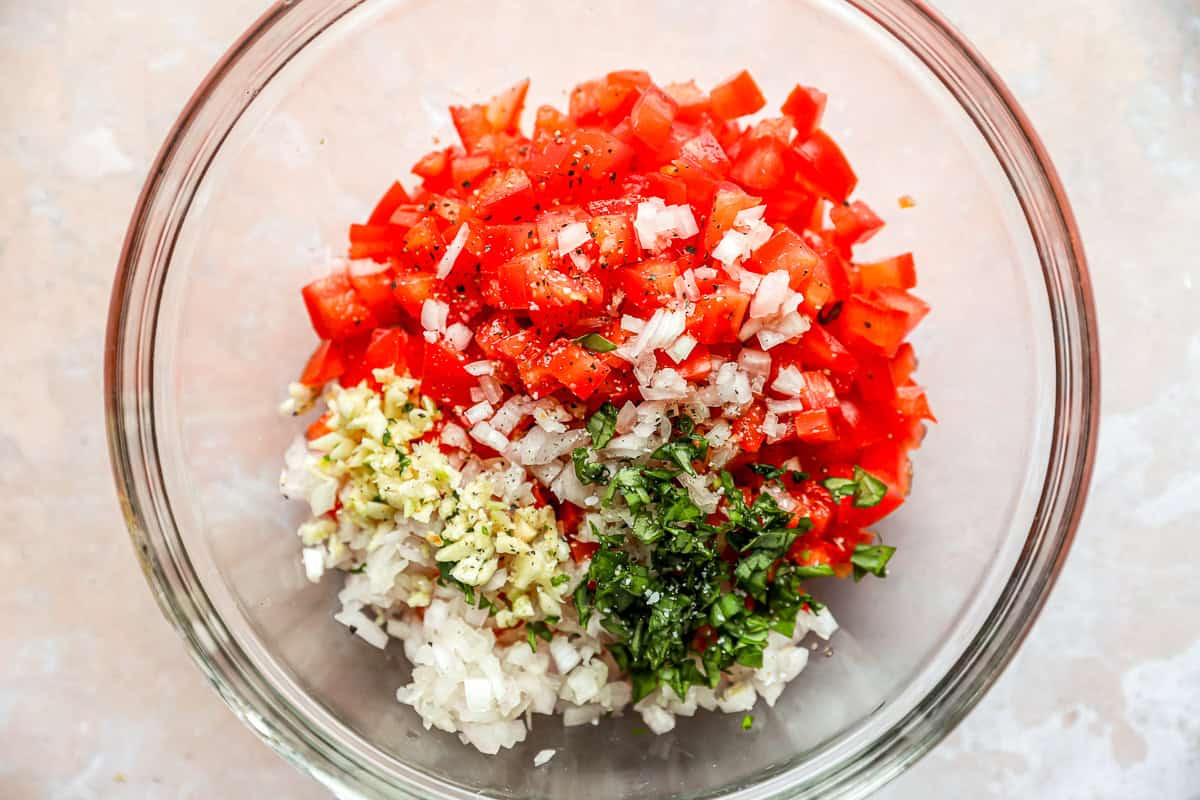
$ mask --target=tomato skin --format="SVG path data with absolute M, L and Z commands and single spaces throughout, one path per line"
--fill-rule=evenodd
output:
M 630 114 L 633 135 L 649 147 L 655 149 L 660 148 L 666 141 L 678 110 L 677 103 L 661 90 L 652 86 L 645 90 L 634 105 Z
M 625 213 L 614 213 L 595 216 L 588 221 L 589 230 L 593 237 L 598 249 L 598 265 L 603 269 L 616 268 L 636 260 L 640 252 L 632 217 Z
M 691 121 L 699 119 L 701 115 L 711 110 L 711 101 L 709 95 L 699 88 L 693 80 L 683 83 L 671 83 L 663 87 L 664 92 L 677 104 L 677 116 L 681 119 Z
M 347 272 L 343 269 L 311 282 L 302 288 L 302 295 L 314 330 L 320 338 L 339 341 L 361 334 L 376 326 L 377 322 L 371 311 L 361 300 L 351 284 Z
M 674 296 L 674 282 L 677 276 L 676 266 L 673 261 L 665 258 L 659 258 L 632 264 L 621 269 L 621 284 L 626 296 L 625 303 L 634 311 L 648 316 Z
M 838 440 L 838 435 L 828 408 L 814 408 L 793 414 L 792 419 L 796 437 L 805 442 L 829 442 Z
M 601 388 L 611 370 L 600 356 L 587 350 L 575 342 L 559 339 L 547 351 L 548 365 L 557 379 L 579 399 L 586 400 Z
M 435 297 L 437 282 L 436 278 L 433 274 L 422 272 L 410 272 L 406 271 L 394 274 L 392 278 L 392 291 L 394 299 L 407 315 L 414 320 L 419 320 L 423 303 L 428 299 Z
M 754 113 L 765 106 L 766 101 L 753 77 L 745 69 L 712 89 L 710 95 L 713 112 L 723 119 L 732 119 Z
M 734 420 L 732 428 L 733 435 L 737 438 L 745 452 L 752 453 L 758 452 L 765 440 L 765 434 L 762 429 L 762 425 L 765 419 L 765 405 L 760 401 L 754 401 L 741 416 Z
M 816 89 L 798 84 L 792 91 L 781 108 L 782 113 L 790 118 L 795 128 L 798 138 L 802 140 L 807 139 L 819 126 L 827 101 L 827 96 L 822 92 Z
M 299 378 L 299 383 L 312 388 L 319 388 L 342 374 L 345 368 L 340 349 L 331 341 L 321 341 L 308 360 Z
M 578 540 L 574 538 L 568 538 L 568 544 L 570 548 L 572 558 L 576 564 L 580 564 L 591 559 L 600 546 L 598 542 L 587 542 Z
M 712 207 L 703 232 L 705 249 L 711 252 L 718 244 L 726 232 L 733 229 L 734 220 L 740 211 L 759 205 L 760 199 L 747 193 L 733 183 L 722 183 L 717 187 L 713 200 Z
M 769 190 L 781 184 L 787 176 L 788 170 L 785 158 L 786 148 L 784 144 L 774 139 L 761 139 L 750 144 L 737 156 L 729 176 L 742 185 L 755 190 Z
M 858 263 L 858 268 L 862 290 L 866 292 L 882 288 L 910 289 L 916 287 L 916 276 L 912 253 L 905 253 L 895 257 L 876 262 Z
M 820 260 L 818 256 L 799 234 L 787 227 L 783 227 L 755 252 L 753 257 L 746 266 L 766 274 L 782 269 L 788 270 L 789 276 L 789 287 L 794 291 L 799 291 L 813 273 Z
M 510 168 L 494 173 L 480 186 L 475 202 L 476 207 L 482 218 L 488 221 L 518 221 L 523 215 L 527 216 L 529 211 L 534 203 L 533 188 L 530 178 L 521 168 Z
M 844 203 L 857 184 L 857 178 L 840 148 L 823 130 L 817 129 L 806 140 L 799 140 L 793 145 L 792 152 L 796 156 L 798 173 L 817 190 L 825 196 L 837 203 Z
M 471 404 L 470 389 L 478 385 L 478 379 L 465 372 L 464 367 L 468 360 L 464 355 L 439 342 L 425 343 L 422 370 L 422 392 L 438 404 L 466 406 Z
M 372 226 L 386 224 L 400 205 L 410 203 L 411 199 L 407 192 L 399 181 L 395 181 L 380 199 L 374 208 L 367 221 L 367 225 Z
M 854 245 L 866 242 L 884 227 L 884 223 L 866 203 L 857 200 L 847 206 L 838 206 L 833 208 L 830 213 L 831 220 L 834 226 L 834 241 L 841 247 L 848 248 Z
M 723 285 L 696 302 L 693 314 L 688 317 L 687 331 L 702 344 L 718 344 L 736 339 L 750 302 L 749 296 L 730 286 Z
M 402 226 L 394 225 L 386 222 L 364 225 L 352 224 L 349 229 L 348 236 L 350 242 L 349 255 L 351 259 L 374 259 L 382 263 L 386 260 L 386 257 L 400 253 L 403 249 L 404 239 L 408 229 Z
M 365 261 L 366 266 L 351 264 L 348 270 L 350 282 L 360 299 L 371 311 L 378 325 L 384 326 L 397 324 L 401 318 L 401 309 L 394 297 L 392 287 L 393 279 L 391 271 L 386 265 L 375 265 Z
M 409 362 L 410 345 L 408 333 L 399 328 L 379 328 L 373 332 L 363 356 L 364 366 L 368 373 L 376 369 L 385 369 L 391 366 L 399 377 L 412 372 Z

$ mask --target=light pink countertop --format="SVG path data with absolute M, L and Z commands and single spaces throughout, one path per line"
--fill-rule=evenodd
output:
M 201 76 L 262 7 L 256 0 L 212 0 L 199 4 L 87 0 L 36 2 L 0 2 L 0 259 L 5 297 L 0 332 L 9 383 L 0 396 L 0 488 L 8 514 L 0 545 L 0 565 L 8 577 L 0 603 L 0 798 L 324 798 L 327 794 L 268 750 L 224 708 L 159 614 L 130 553 L 111 484 L 101 408 L 101 352 L 111 276 L 129 212 L 160 140 Z M 1195 799 L 1200 789 L 1200 583 L 1195 577 L 1200 508 L 1200 227 L 1200 12 L 1193 0 L 1063 0 L 1043 4 L 946 0 L 940 4 L 1006 78 L 1041 133 L 1066 183 L 1090 256 L 1101 323 L 1104 410 L 1099 459 L 1091 499 L 1071 560 L 1034 632 L 1003 678 L 962 726 L 926 759 L 881 794 L 887 800 L 1049 798 Z

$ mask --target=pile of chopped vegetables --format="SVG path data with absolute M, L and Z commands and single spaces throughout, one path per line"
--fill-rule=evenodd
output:
M 598 685 L 628 681 L 633 702 L 664 697 L 677 703 L 708 689 L 722 710 L 749 710 L 730 693 L 827 613 L 813 595 L 822 580 L 885 574 L 894 549 L 868 530 L 903 502 L 909 490 L 909 456 L 933 415 L 913 376 L 917 360 L 906 338 L 930 309 L 910 291 L 917 283 L 911 254 L 871 262 L 855 261 L 854 250 L 885 224 L 865 202 L 849 199 L 858 181 L 841 149 L 821 126 L 827 97 L 817 89 L 796 85 L 776 115 L 738 122 L 766 106 L 756 81 L 744 71 L 706 93 L 693 82 L 656 85 L 644 71 L 618 71 L 575 87 L 566 112 L 541 105 L 529 136 L 518 127 L 529 84 L 524 80 L 485 104 L 450 108 L 461 143 L 429 152 L 414 165 L 415 191 L 393 182 L 365 222 L 349 226 L 349 259 L 302 289 L 318 344 L 286 408 L 300 414 L 323 389 L 330 409 L 308 428 L 303 479 L 284 477 L 310 500 L 314 516 L 301 531 L 310 578 L 330 567 L 373 576 L 343 614 L 378 644 L 392 632 L 414 648 L 432 637 L 425 610 L 441 591 L 503 648 L 549 642 L 565 692 L 570 682 L 556 634 L 593 643 L 582 666 L 604 664 Z M 476 719 L 465 712 L 438 727 L 466 731 Z M 559 693 L 558 708 L 598 703 Z M 482 715 L 468 687 L 464 706 Z

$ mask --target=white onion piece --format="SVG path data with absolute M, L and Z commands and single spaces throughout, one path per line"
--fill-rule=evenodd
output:
M 509 446 L 509 439 L 486 422 L 479 422 L 472 427 L 471 432 L 471 437 L 483 444 L 497 451 L 502 451 Z
M 557 252 L 560 257 L 565 256 L 590 241 L 590 233 L 586 224 L 582 222 L 574 222 L 565 226 L 559 231 L 557 239 Z
M 471 387 L 469 391 L 469 395 L 472 402 L 476 403 L 484 401 L 487 397 L 482 387 Z
M 469 424 L 474 425 L 483 421 L 493 416 L 495 410 L 490 403 L 484 401 L 472 406 L 464 412 L 464 418 Z
M 480 388 L 483 394 L 483 398 L 494 405 L 499 404 L 503 397 L 503 391 L 499 381 L 490 376 L 486 375 L 480 378 Z
M 445 336 L 448 343 L 455 349 L 461 352 L 465 350 L 469 345 L 473 335 L 471 329 L 463 323 L 454 323 L 447 328 L 445 332 Z
M 725 233 L 719 243 L 712 251 L 711 255 L 713 259 L 719 261 L 727 267 L 735 266 L 750 255 L 749 238 L 741 232 L 730 230 Z
M 448 318 L 449 307 L 446 303 L 429 297 L 423 302 L 421 310 L 421 324 L 426 331 L 439 332 L 445 332 Z
M 718 276 L 719 272 L 715 268 L 704 266 L 706 267 L 699 267 L 694 270 L 695 276 L 698 280 L 709 280 Z
M 687 382 L 674 370 L 667 367 L 655 373 L 649 385 L 643 385 L 639 387 L 642 395 L 646 400 L 673 400 L 686 398 L 688 391 Z
M 697 276 L 695 271 L 689 269 L 684 272 L 681 277 L 684 282 L 685 288 L 685 295 L 687 299 L 695 302 L 701 298 L 701 293 L 697 281 Z
M 805 405 L 803 401 L 798 398 L 791 398 L 783 400 L 768 399 L 766 404 L 768 410 L 776 414 L 796 413 L 805 410 Z
M 646 324 L 645 321 L 630 315 L 623 315 L 621 319 L 621 328 L 629 332 L 637 334 L 644 330 Z
M 681 362 L 689 356 L 697 344 L 697 340 L 689 335 L 685 334 L 675 339 L 677 340 L 665 349 L 666 354 L 676 363 Z
M 787 271 L 781 269 L 769 273 L 761 279 L 749 308 L 749 315 L 751 319 L 760 319 L 772 316 L 779 312 L 790 291 L 788 287 L 789 275 Z
M 443 427 L 440 436 L 441 441 L 449 446 L 461 449 L 470 449 L 470 443 L 465 430 L 460 426 L 452 422 L 447 422 Z
M 738 357 L 738 366 L 744 371 L 753 376 L 762 376 L 769 375 L 772 361 L 770 355 L 763 351 L 751 348 L 743 348 Z
M 465 246 L 470 232 L 467 223 L 462 223 L 455 236 L 444 252 L 436 267 L 436 275 L 439 280 L 446 278 L 453 269 L 455 263 Z
M 616 421 L 616 429 L 618 433 L 627 433 L 631 430 L 637 419 L 637 407 L 630 401 L 626 401 L 618 413 Z
M 805 389 L 806 383 L 801 371 L 794 366 L 788 365 L 780 370 L 772 387 L 776 392 L 792 397 L 796 397 Z
M 463 366 L 464 371 L 468 374 L 477 377 L 494 374 L 494 365 L 492 361 L 488 360 L 478 360 L 480 361 L 471 362 Z
M 736 214 L 733 223 L 733 227 L 740 229 L 744 229 L 749 227 L 756 222 L 762 220 L 766 209 L 765 205 L 760 204 L 752 207 L 741 210 Z

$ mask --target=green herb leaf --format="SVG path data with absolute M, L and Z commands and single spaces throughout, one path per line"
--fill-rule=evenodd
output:
M 751 730 L 753 725 L 754 719 L 753 715 L 748 714 L 743 717 L 741 724 L 741 728 L 743 731 L 747 731 Z
M 560 573 L 551 578 L 550 583 L 553 586 L 560 586 L 569 582 L 570 580 L 570 576 L 564 573 Z
M 783 475 L 785 471 L 783 468 L 761 463 L 748 464 L 748 468 L 753 472 L 761 476 L 766 480 L 772 480 Z
M 610 352 L 616 349 L 617 345 L 603 336 L 597 333 L 590 333 L 573 340 L 588 350 L 599 353 L 605 353 Z
M 858 466 L 854 466 L 853 478 L 828 478 L 822 483 L 830 492 L 835 503 L 847 497 L 853 497 L 853 506 L 859 508 L 869 508 L 879 504 L 887 492 L 887 485 L 882 481 L 864 470 Z
M 833 567 L 828 564 L 815 564 L 813 565 L 799 565 L 795 567 L 794 571 L 797 576 L 801 578 L 812 578 L 833 576 L 835 573 Z
M 613 404 L 606 402 L 587 420 L 586 427 L 595 448 L 600 449 L 606 446 L 611 440 L 615 433 L 618 411 Z
M 857 582 L 866 574 L 870 573 L 878 577 L 883 578 L 887 576 L 886 565 L 897 548 L 885 545 L 869 545 L 858 544 L 850 560 L 854 567 L 854 578 Z
M 537 639 L 540 638 L 548 642 L 552 640 L 553 636 L 552 632 L 548 626 L 546 621 L 535 621 L 525 623 L 528 644 L 535 653 L 537 650 Z
M 576 476 L 582 484 L 602 484 L 608 481 L 609 471 L 603 464 L 588 460 L 589 452 L 587 448 L 579 447 L 572 450 L 572 459 Z

